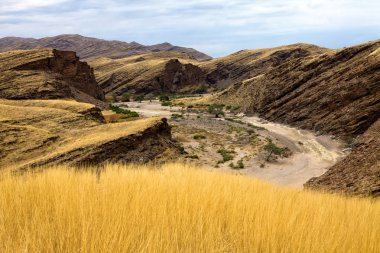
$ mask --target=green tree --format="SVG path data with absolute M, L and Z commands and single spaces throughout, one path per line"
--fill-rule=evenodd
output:
M 131 95 L 128 93 L 123 93 L 121 101 L 124 102 L 130 102 Z
M 285 150 L 282 148 L 281 148 L 274 144 L 272 140 L 268 138 L 267 139 L 267 144 L 263 147 L 264 149 L 267 153 L 266 161 L 269 161 L 270 159 L 273 155 L 278 156 L 282 156 Z
M 137 96 L 136 96 L 135 100 L 141 103 L 145 98 L 146 97 L 142 94 L 141 94 Z
M 220 115 L 224 115 L 224 110 L 223 112 L 224 105 L 222 104 L 212 104 L 208 106 L 208 111 L 210 114 L 214 114 L 216 118 L 219 118 Z
M 171 101 L 170 100 L 169 96 L 162 94 L 164 95 L 160 95 L 159 97 L 159 101 L 163 102 L 167 101 Z

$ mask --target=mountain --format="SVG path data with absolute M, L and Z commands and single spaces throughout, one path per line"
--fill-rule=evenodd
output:
M 27 49 L 53 48 L 58 50 L 69 51 L 74 51 L 83 59 L 102 57 L 106 57 L 115 59 L 154 52 L 179 52 L 188 54 L 199 60 L 203 61 L 212 59 L 211 57 L 194 49 L 182 47 L 174 46 L 169 43 L 164 43 L 155 45 L 147 46 L 134 42 L 129 43 L 120 41 L 111 41 L 77 35 L 66 34 L 52 37 L 47 37 L 39 39 L 12 37 L 5 37 L 0 39 L 0 52 L 22 49 L 22 50 Z
M 299 44 L 271 49 L 247 51 L 243 51 L 227 57 L 211 61 L 203 64 L 214 73 L 223 73 L 215 75 L 215 83 L 228 80 L 230 84 L 226 89 L 213 96 L 213 101 L 240 107 L 241 111 L 247 113 L 255 113 L 271 121 L 281 122 L 320 133 L 327 133 L 342 136 L 355 136 L 363 133 L 380 117 L 380 40 L 356 46 L 337 50 L 319 48 L 311 45 Z
M 199 62 L 187 54 L 174 52 L 161 52 L 157 53 L 151 53 L 142 55 L 127 57 L 119 59 L 99 58 L 89 61 L 89 63 L 94 69 L 96 78 L 106 94 L 113 94 L 120 95 L 126 92 L 131 93 L 142 93 L 144 94 L 153 93 L 157 94 L 162 93 L 191 93 L 198 90 L 202 85 L 206 83 L 206 79 L 205 72 L 198 66 Z
M 78 101 L 93 103 L 106 108 L 104 93 L 96 81 L 92 68 L 85 62 L 81 62 L 74 52 L 66 51 L 60 51 L 53 49 L 38 49 L 36 50 L 19 50 L 0 53 L 0 98 L 13 99 L 55 99 L 59 98 L 74 99 Z

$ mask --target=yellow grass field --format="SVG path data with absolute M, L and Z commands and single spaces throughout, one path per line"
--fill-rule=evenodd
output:
M 194 168 L 189 165 L 169 164 L 160 169 L 149 167 L 109 165 L 99 177 L 91 171 L 76 172 L 61 166 L 38 173 L 12 176 L 4 172 L 0 177 L 0 252 L 301 252 L 339 252 L 350 253 L 380 252 L 380 201 L 368 199 L 346 198 L 333 195 L 282 188 L 241 176 L 208 171 Z

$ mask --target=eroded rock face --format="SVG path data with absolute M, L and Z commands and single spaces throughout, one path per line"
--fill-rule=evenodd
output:
M 100 165 L 104 163 L 125 163 L 129 162 L 142 163 L 162 158 L 165 151 L 174 154 L 180 153 L 178 147 L 171 137 L 171 129 L 166 119 L 156 118 L 139 119 L 134 121 L 110 124 L 106 124 L 99 108 L 89 104 L 63 100 L 10 100 L 0 99 L 0 168 L 8 168 L 21 169 L 32 168 L 37 166 L 63 164 L 70 165 Z
M 368 196 L 379 197 L 380 195 L 380 120 L 377 120 L 359 139 L 352 152 L 350 155 L 330 168 L 326 173 L 319 177 L 310 179 L 305 185 L 306 188 L 328 191 L 331 191 L 339 193 Z
M 199 67 L 189 63 L 187 64 L 183 64 L 177 59 L 173 59 L 168 61 L 165 65 L 164 70 L 160 75 L 154 78 L 160 90 L 163 92 L 175 93 L 180 92 L 190 92 L 194 90 L 194 87 L 198 87 L 199 84 L 204 83 L 205 75 L 203 71 Z
M 311 51 L 307 54 L 305 50 L 286 49 L 283 53 L 277 52 L 268 55 L 272 62 L 270 69 L 258 67 L 253 76 L 244 80 L 236 82 L 226 90 L 220 93 L 217 101 L 240 106 L 241 110 L 247 113 L 258 113 L 263 117 L 269 120 L 288 124 L 322 133 L 330 133 L 340 136 L 355 136 L 364 132 L 380 117 L 380 41 L 376 41 L 365 44 L 340 50 Z M 255 65 L 262 64 L 262 58 L 253 61 Z
M 47 99 L 60 98 L 76 98 L 80 101 L 87 101 L 93 98 L 94 100 L 105 101 L 104 93 L 101 88 L 97 83 L 92 68 L 85 62 L 81 62 L 74 52 L 43 49 L 40 50 L 12 51 L 0 54 L 0 67 L 1 71 L 0 78 L 0 97 L 10 99 L 34 99 L 43 98 Z
M 155 53 L 153 54 L 148 54 L 137 57 L 130 57 L 116 60 L 108 59 L 99 59 L 91 62 L 91 65 L 94 66 L 97 79 L 99 83 L 106 93 L 120 95 L 124 93 L 149 94 L 174 93 L 191 93 L 195 92 L 203 85 L 207 84 L 206 79 L 206 73 L 197 64 L 198 62 L 185 54 L 173 53 Z

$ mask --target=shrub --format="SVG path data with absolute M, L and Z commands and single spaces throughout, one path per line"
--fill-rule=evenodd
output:
M 178 114 L 174 113 L 171 115 L 171 119 L 176 119 L 183 118 L 183 115 L 182 114 Z
M 263 147 L 265 151 L 266 151 L 268 155 L 267 156 L 266 161 L 269 161 L 272 156 L 273 155 L 274 155 L 276 159 L 276 156 L 282 156 L 287 149 L 288 148 L 281 148 L 274 144 L 272 140 L 268 138 L 267 139 L 267 144 Z
M 135 97 L 135 99 L 136 101 L 141 102 L 145 99 L 145 96 L 142 94 L 141 94 Z
M 233 155 L 231 154 L 235 152 L 234 151 L 230 151 L 223 148 L 217 151 L 222 157 L 223 159 L 219 162 L 222 163 L 223 163 L 227 161 L 233 160 Z
M 126 116 L 122 118 L 136 117 L 139 117 L 139 114 L 137 112 L 128 110 L 115 106 L 110 105 L 111 110 L 118 114 L 125 114 Z
M 165 95 L 160 95 L 159 97 L 159 101 L 163 102 L 166 101 L 170 101 L 170 100 L 169 96 Z
M 199 159 L 198 155 L 190 155 L 185 157 L 188 157 L 186 158 L 195 159 Z
M 124 102 L 130 102 L 131 95 L 128 93 L 124 93 L 122 96 L 121 101 Z
M 199 139 L 206 139 L 207 137 L 203 135 L 194 135 L 193 138 L 194 139 L 198 140 Z
M 208 87 L 205 85 L 200 86 L 196 91 L 195 89 L 195 93 L 206 93 L 208 91 Z
M 216 118 L 219 118 L 220 115 L 224 115 L 223 109 L 224 105 L 222 104 L 212 104 L 208 106 L 208 111 L 210 114 L 214 114 Z
M 161 103 L 161 106 L 172 106 L 172 102 L 168 101 L 165 101 Z

